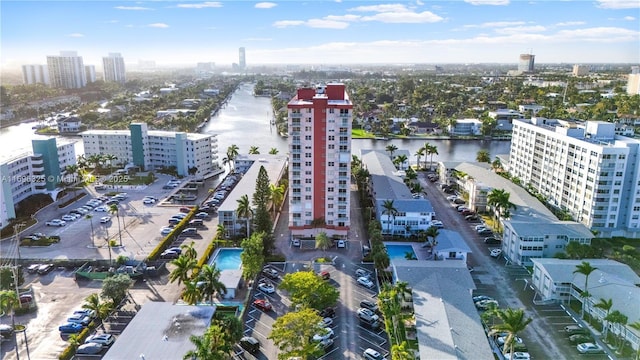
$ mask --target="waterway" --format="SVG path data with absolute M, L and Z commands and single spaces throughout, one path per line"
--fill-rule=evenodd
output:
M 280 136 L 270 122 L 273 117 L 270 99 L 266 97 L 254 97 L 252 84 L 242 84 L 232 95 L 228 103 L 213 116 L 203 128 L 203 133 L 218 134 L 218 148 L 220 159 L 224 157 L 227 148 L 233 144 L 237 145 L 240 153 L 247 153 L 251 146 L 257 146 L 260 152 L 266 154 L 272 148 L 277 148 L 280 154 L 288 153 L 287 139 Z M 499 154 L 508 154 L 510 146 L 510 141 L 466 140 L 419 139 L 394 139 L 389 141 L 369 139 L 353 139 L 352 144 L 352 153 L 358 155 L 361 149 L 368 149 L 385 150 L 386 146 L 393 144 L 399 149 L 407 150 L 411 153 L 410 161 L 415 162 L 415 152 L 427 142 L 437 147 L 439 154 L 433 156 L 433 161 L 474 161 L 478 151 L 482 149 L 487 150 L 492 158 Z M 1 147 L 0 158 L 19 154 L 31 150 L 31 139 L 47 137 L 35 134 L 32 128 L 36 123 L 25 123 L 0 129 L 0 139 Z M 83 146 L 78 136 L 67 138 L 76 142 L 76 155 L 84 154 Z

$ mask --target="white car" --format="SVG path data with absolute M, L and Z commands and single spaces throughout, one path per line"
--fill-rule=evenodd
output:
M 380 318 L 379 317 L 375 312 L 369 309 L 365 308 L 358 308 L 357 313 L 358 317 L 366 321 L 376 321 Z
M 360 277 L 357 279 L 357 283 L 365 287 L 370 289 L 374 287 L 374 284 L 369 277 Z
M 500 249 L 493 249 L 492 251 L 491 249 L 490 256 L 496 258 L 500 256 L 502 252 L 502 250 Z
M 511 353 L 508 353 L 504 355 L 506 360 L 530 360 L 531 358 L 529 353 L 527 352 L 514 352 L 512 358 Z
M 67 225 L 65 224 L 67 223 L 63 220 L 59 219 L 54 219 L 45 223 L 47 224 L 45 225 L 50 226 L 57 226 L 59 227 Z
M 478 224 L 480 225 L 476 225 L 475 228 L 476 231 L 479 231 L 487 229 L 487 225 L 483 224 Z
M 96 207 L 94 210 L 94 211 L 99 212 L 105 212 L 109 211 L 109 207 L 105 205 L 103 205 Z
M 63 216 L 60 218 L 64 221 L 73 221 L 77 219 L 77 217 L 70 215 L 67 215 L 69 214 Z
M 325 329 L 324 327 L 325 333 L 323 334 L 315 334 L 313 337 L 313 341 L 318 342 L 319 342 L 323 341 L 327 339 L 331 339 L 334 335 L 334 333 L 332 329 L 328 327 L 326 327 Z
M 90 336 L 85 340 L 85 343 L 95 343 L 100 344 L 104 346 L 109 346 L 115 341 L 115 337 L 113 335 L 109 334 L 98 334 Z
M 594 343 L 582 343 L 577 345 L 577 350 L 582 354 L 595 354 L 602 353 L 604 352 L 603 348 L 599 345 Z
M 356 276 L 359 277 L 369 277 L 371 275 L 370 272 L 364 269 L 357 269 L 355 272 Z
M 261 282 L 260 284 L 259 282 L 258 289 L 261 291 L 268 294 L 273 294 L 275 291 L 275 287 L 273 284 L 265 282 Z
M 326 327 L 328 327 L 332 325 L 333 323 L 333 319 L 330 317 L 325 317 L 319 324 L 319 326 Z
M 88 316 L 82 314 L 74 313 L 71 317 L 67 318 L 68 323 L 69 322 L 81 324 L 81 325 L 86 326 L 91 322 L 91 318 Z
M 387 360 L 382 354 L 375 350 L 371 348 L 367 348 L 364 352 L 363 355 L 364 359 L 369 360 Z
M 161 235 L 167 235 L 173 231 L 174 229 L 170 227 L 163 227 L 161 230 Z
M 78 208 L 74 210 L 78 212 L 83 215 L 84 215 L 88 213 L 88 210 L 84 208 L 80 207 L 82 208 Z
M 497 341 L 498 345 L 504 345 L 507 339 L 507 336 L 502 336 L 498 337 L 496 341 Z M 519 337 L 516 336 L 514 339 L 514 343 L 518 344 L 522 344 L 523 342 L 523 340 Z
M 475 303 L 476 308 L 480 310 L 486 310 L 493 305 L 493 306 L 498 307 L 499 305 L 499 303 L 495 300 L 482 300 Z
M 431 222 L 431 226 L 438 228 L 443 228 L 444 226 L 442 222 L 443 221 L 437 220 L 432 220 Z
M 111 221 L 111 217 L 109 216 L 105 216 L 100 218 L 100 223 L 104 223 L 103 224 L 107 223 Z
M 143 204 L 153 204 L 157 201 L 155 199 L 149 198 L 144 198 L 143 200 Z
M 344 240 L 338 240 L 337 243 L 337 248 L 346 248 L 346 241 Z

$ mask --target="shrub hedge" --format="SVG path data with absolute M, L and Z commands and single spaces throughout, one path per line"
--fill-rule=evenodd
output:
M 77 348 L 74 344 L 69 344 L 63 351 L 59 356 L 58 360 L 72 360 L 75 355 Z M 86 339 L 89 335 L 97 326 L 96 322 L 92 321 L 89 326 L 84 328 L 77 336 L 77 340 L 79 344 L 83 344 Z
M 182 231 L 193 217 L 198 211 L 199 207 L 195 206 L 187 215 L 183 220 L 181 220 L 171 232 L 152 250 L 147 259 L 152 261 L 157 259 L 162 252 L 179 236 Z

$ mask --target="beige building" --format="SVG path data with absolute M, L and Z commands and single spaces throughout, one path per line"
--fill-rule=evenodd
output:
M 589 74 L 590 70 L 589 66 L 586 65 L 576 64 L 574 65 L 573 66 L 572 75 L 575 76 L 584 76 Z
M 635 95 L 640 94 L 640 66 L 634 66 L 633 65 L 631 74 L 629 74 L 627 84 L 627 94 L 630 95 Z

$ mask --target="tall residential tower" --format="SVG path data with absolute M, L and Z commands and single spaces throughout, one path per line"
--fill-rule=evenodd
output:
M 44 84 L 49 85 L 49 74 L 48 70 L 47 65 L 22 65 L 22 69 L 23 81 L 25 85 L 40 83 Z
M 350 224 L 351 137 L 353 104 L 350 100 L 343 84 L 332 83 L 325 86 L 298 89 L 297 94 L 288 104 L 288 124 L 290 157 L 289 164 L 289 227 L 293 237 L 312 237 L 323 231 L 329 236 L 346 237 Z
M 240 69 L 244 69 L 246 68 L 246 64 L 245 49 L 244 47 L 240 47 L 239 50 L 239 67 Z
M 523 73 L 530 73 L 534 72 L 535 55 L 531 54 L 520 54 L 518 65 L 518 72 Z
M 72 89 L 83 88 L 87 84 L 85 69 L 82 57 L 77 55 L 77 52 L 73 51 L 62 51 L 59 56 L 47 56 L 47 63 L 50 80 L 53 87 L 57 88 Z
M 125 71 L 125 67 L 124 60 L 120 53 L 109 53 L 108 57 L 103 57 L 103 66 L 104 82 L 116 82 L 122 84 L 126 83 Z

